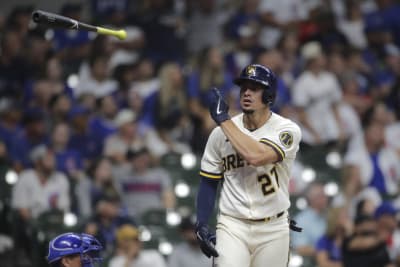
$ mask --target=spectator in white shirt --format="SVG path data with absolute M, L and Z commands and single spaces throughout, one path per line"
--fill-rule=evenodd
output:
M 303 142 L 310 145 L 325 144 L 338 141 L 344 138 L 344 133 L 338 109 L 338 105 L 342 98 L 342 94 L 340 86 L 335 76 L 330 72 L 326 70 L 326 59 L 320 44 L 316 42 L 311 42 L 304 45 L 301 51 L 302 56 L 306 63 L 306 69 L 297 79 L 294 83 L 292 90 L 292 100 L 294 105 L 297 109 L 297 118 L 303 133 Z
M 35 168 L 25 170 L 21 172 L 18 182 L 13 189 L 12 200 L 12 207 L 17 210 L 19 215 L 25 220 L 34 219 L 44 212 L 53 208 L 68 211 L 70 206 L 69 186 L 69 182 L 64 174 L 55 170 L 55 160 L 54 153 L 45 146 L 39 146 L 31 151 L 31 158 Z
M 309 14 L 309 11 L 316 7 L 318 3 L 315 0 L 306 5 L 305 1 L 281 0 L 261 0 L 258 8 L 262 22 L 264 23 L 260 33 L 260 44 L 266 48 L 275 48 L 284 31 L 289 30 L 295 30 L 299 22 L 306 20 Z
M 34 166 L 33 169 L 24 170 L 20 173 L 18 181 L 15 185 L 12 192 L 11 206 L 16 211 L 16 215 L 13 220 L 14 236 L 16 250 L 23 249 L 27 256 L 31 258 L 33 257 L 32 243 L 34 238 L 32 230 L 33 222 L 42 214 L 48 211 L 55 210 L 68 211 L 70 207 L 69 182 L 64 174 L 55 170 L 55 155 L 46 146 L 42 145 L 33 149 L 30 156 Z

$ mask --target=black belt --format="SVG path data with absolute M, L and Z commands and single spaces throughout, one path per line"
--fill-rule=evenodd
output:
M 285 211 L 283 211 L 275 215 L 260 219 L 249 219 L 250 221 L 257 222 L 268 222 L 272 220 L 273 219 L 278 218 L 284 215 L 285 213 Z

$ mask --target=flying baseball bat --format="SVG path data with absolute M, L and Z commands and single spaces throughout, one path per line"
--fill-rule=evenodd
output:
M 99 34 L 109 35 L 114 36 L 123 41 L 126 37 L 126 30 L 117 30 L 101 27 L 95 26 L 78 21 L 71 18 L 40 10 L 37 10 L 32 13 L 32 17 L 33 21 L 39 24 L 44 24 L 50 27 L 54 27 L 74 30 L 78 30 L 80 29 L 88 31 L 96 32 Z

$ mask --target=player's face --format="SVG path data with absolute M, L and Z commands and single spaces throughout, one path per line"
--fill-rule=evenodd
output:
M 82 267 L 80 255 L 78 253 L 77 255 L 69 256 L 67 256 L 61 259 L 61 266 L 70 267 Z
M 266 108 L 265 107 L 265 105 L 262 101 L 262 96 L 264 88 L 260 85 L 257 83 L 250 81 L 245 81 L 241 84 L 240 95 L 240 101 L 241 107 L 244 113 L 248 113 L 248 114 L 252 113 L 257 110 Z

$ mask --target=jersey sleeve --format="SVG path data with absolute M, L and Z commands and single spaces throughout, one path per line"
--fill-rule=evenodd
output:
M 202 159 L 201 164 L 200 176 L 211 179 L 221 179 L 223 176 L 223 168 L 221 154 L 219 149 L 221 146 L 221 142 L 224 138 L 224 135 L 219 127 L 216 127 L 211 133 L 208 139 Z
M 286 158 L 294 159 L 299 148 L 299 144 L 301 139 L 301 131 L 299 127 L 294 123 L 288 123 L 279 128 L 271 134 L 267 136 L 260 139 L 260 142 L 271 147 L 277 154 L 279 158 L 278 163 Z

